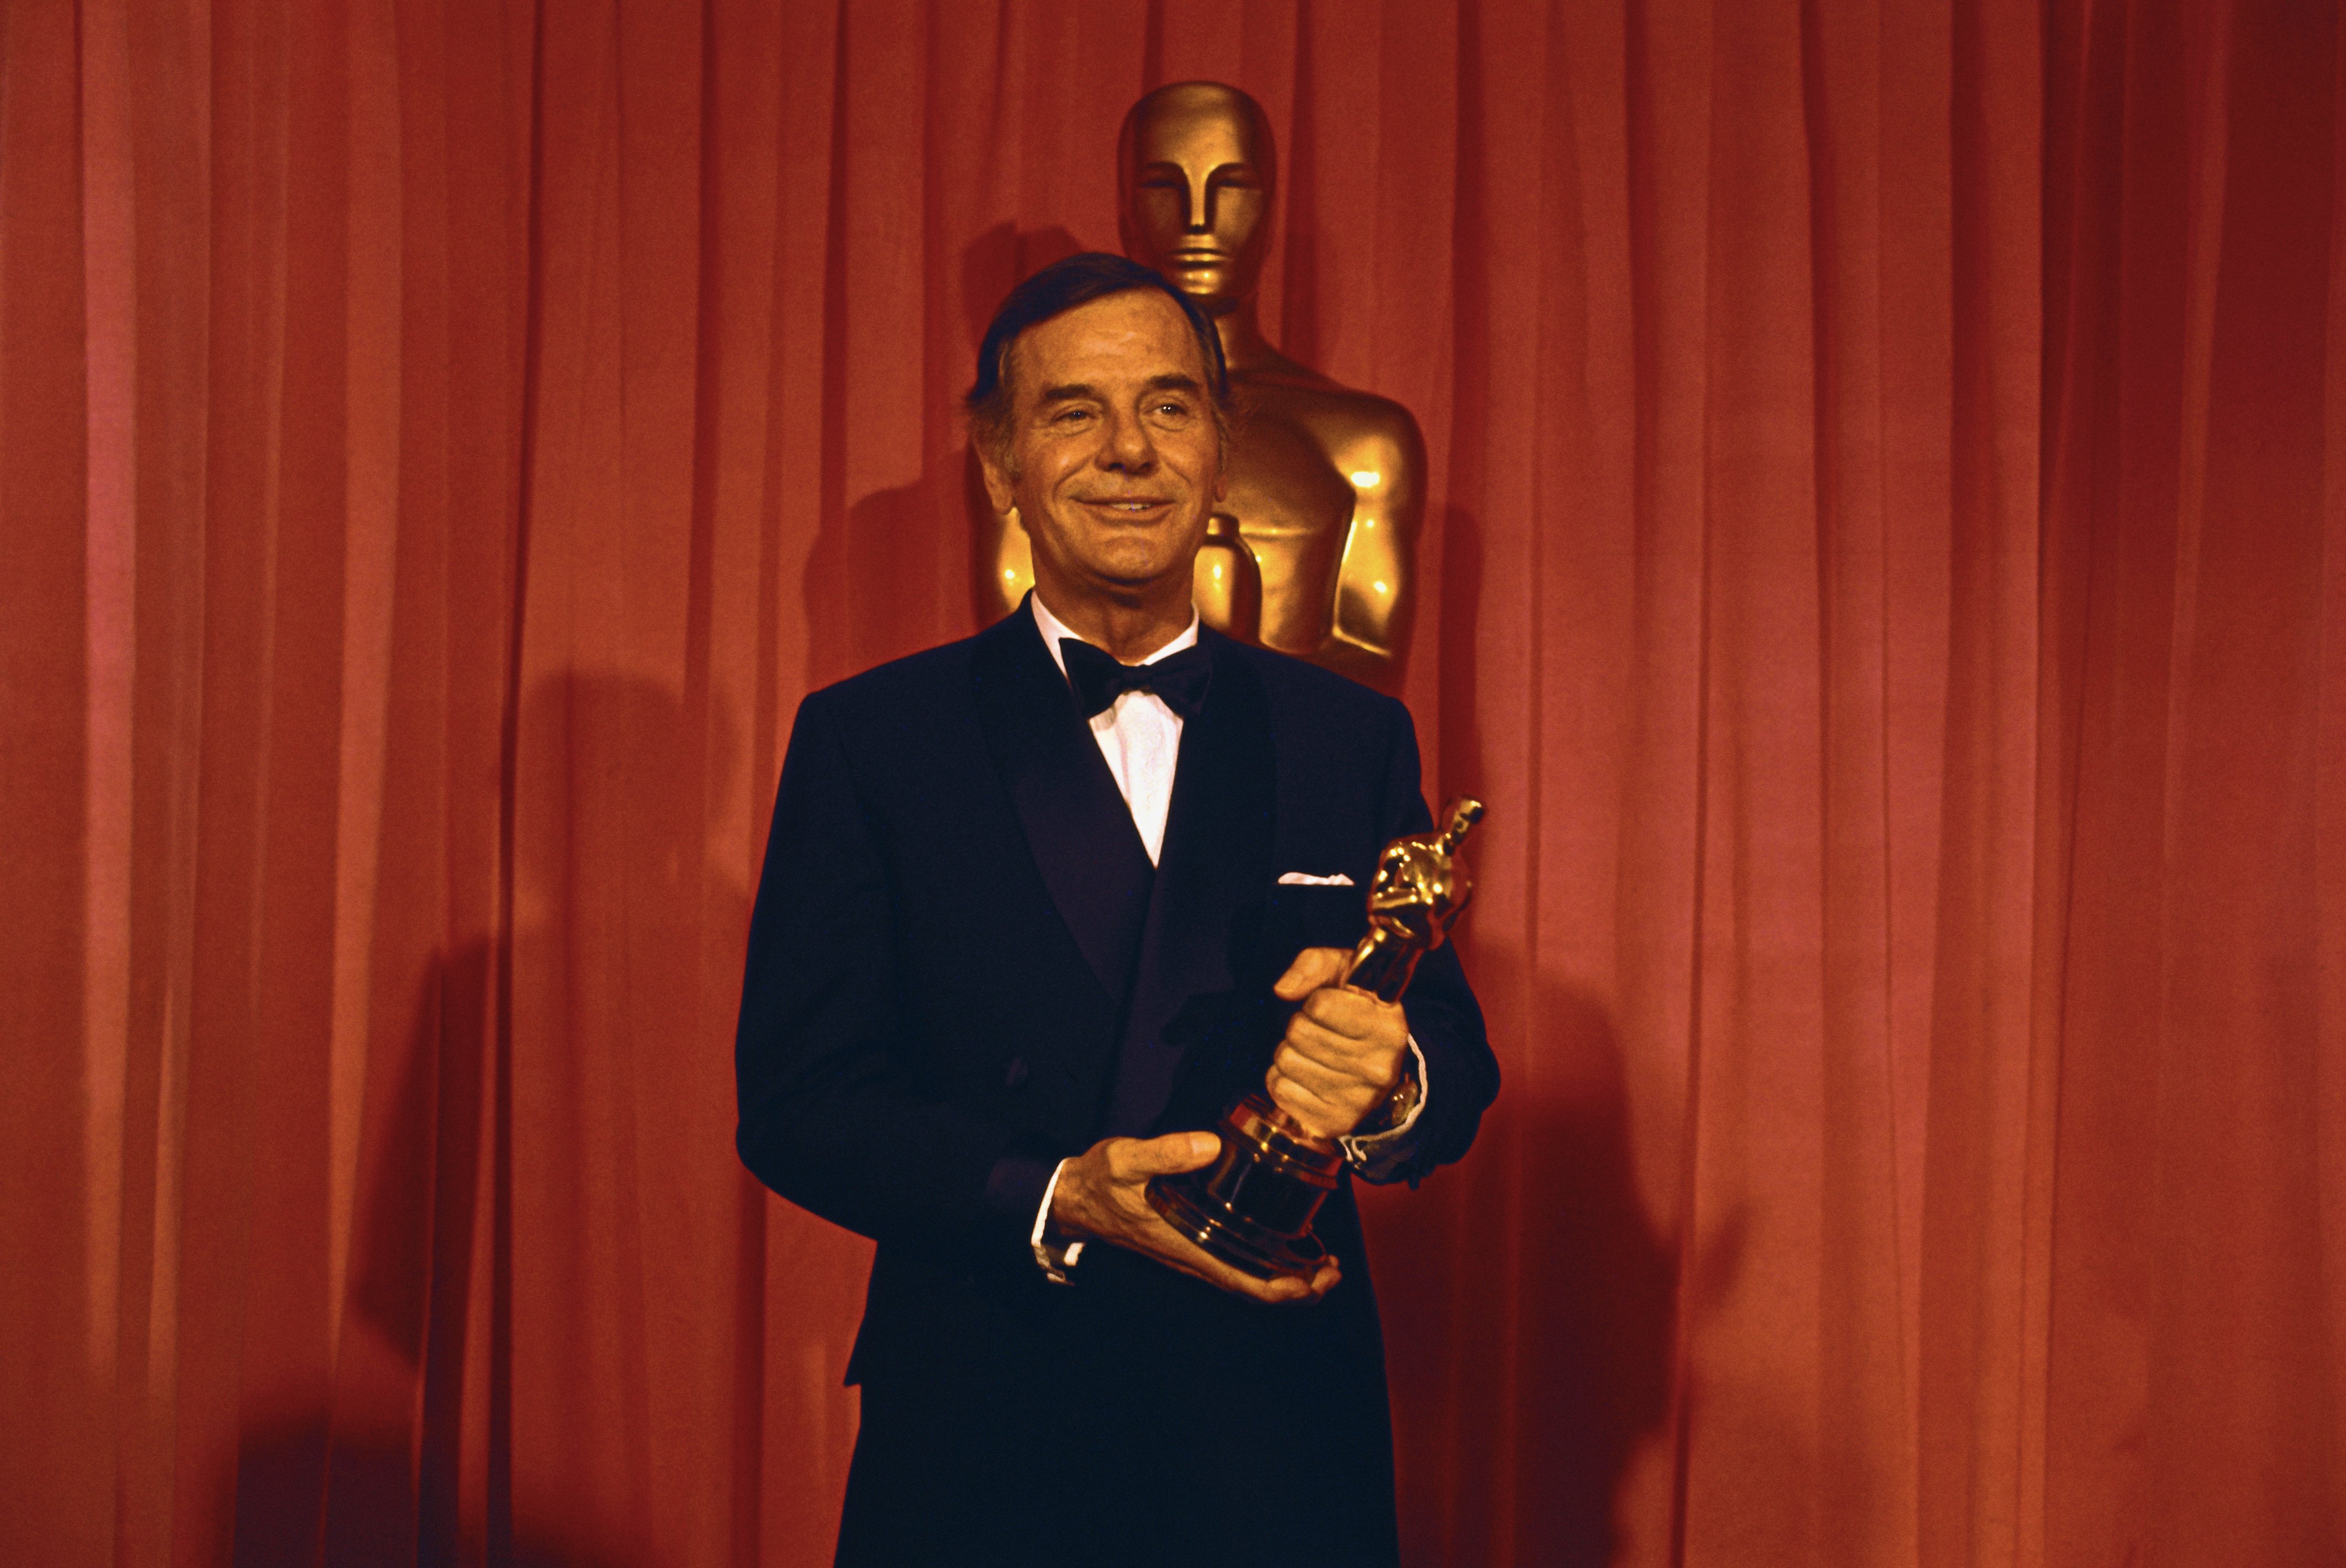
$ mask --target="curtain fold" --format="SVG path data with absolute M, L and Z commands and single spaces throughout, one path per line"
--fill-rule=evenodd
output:
M 856 1420 L 843 1372 L 870 1247 L 762 1193 L 733 1159 L 729 1045 L 748 908 L 790 715 L 811 688 L 975 627 L 968 463 L 955 403 L 992 306 L 1038 263 L 1116 241 L 1116 127 L 1148 87 L 1208 76 L 1261 100 L 1282 156 L 1262 321 L 1287 352 L 1417 413 L 1433 478 L 1407 683 L 1432 790 L 1489 800 L 1464 945 L 1507 1079 L 1473 1156 L 1418 1189 L 1364 1196 L 1391 1355 L 1407 1560 L 1424 1564 L 2319 1563 L 2346 1549 L 2346 314 L 2340 21 L 2332 5 L 1799 0 L 1153 0 L 1129 3 L 86 0 L 0 11 L 0 1557 L 59 1564 L 826 1563 Z

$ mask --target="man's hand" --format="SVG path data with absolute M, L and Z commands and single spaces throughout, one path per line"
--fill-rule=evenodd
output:
M 1274 1055 L 1265 1087 L 1278 1106 L 1320 1137 L 1335 1138 L 1351 1134 L 1370 1113 L 1384 1103 L 1401 1081 L 1409 1052 L 1409 1033 L 1402 1007 L 1337 983 L 1352 954 L 1337 947 L 1303 949 L 1273 988 L 1281 1000 L 1303 999 Z
M 1144 1189 L 1149 1177 L 1200 1169 L 1216 1158 L 1220 1142 L 1214 1133 L 1178 1133 L 1150 1139 L 1108 1138 L 1067 1162 L 1060 1171 L 1051 1203 L 1053 1225 L 1069 1240 L 1097 1240 L 1125 1247 L 1224 1289 L 1270 1303 L 1317 1299 L 1336 1285 L 1341 1275 L 1331 1257 L 1310 1282 L 1286 1278 L 1260 1281 L 1219 1261 L 1176 1230 L 1148 1204 Z

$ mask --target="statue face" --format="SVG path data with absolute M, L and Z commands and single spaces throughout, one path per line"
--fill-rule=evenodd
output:
M 1221 313 L 1253 293 L 1259 279 L 1267 241 L 1275 158 L 1268 125 L 1254 100 L 1234 88 L 1210 83 L 1183 83 L 1159 89 L 1140 100 L 1127 116 L 1119 145 L 1123 239 L 1127 255 L 1155 268 L 1213 313 Z

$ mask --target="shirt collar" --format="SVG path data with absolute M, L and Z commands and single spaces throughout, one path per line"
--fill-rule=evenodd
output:
M 1030 592 L 1029 604 L 1046 649 L 1064 678 L 1066 675 L 1065 657 L 1059 647 L 1059 640 L 1065 636 L 1089 642 L 1063 623 L 1046 607 L 1038 592 Z M 1144 665 L 1150 664 L 1195 646 L 1198 640 L 1200 617 L 1193 604 L 1192 616 L 1186 629 L 1139 662 Z

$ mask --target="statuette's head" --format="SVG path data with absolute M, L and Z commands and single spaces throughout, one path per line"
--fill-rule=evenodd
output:
M 986 333 L 967 408 L 990 502 L 999 513 L 1015 513 L 1032 545 L 1037 590 L 1055 609 L 1100 598 L 1133 602 L 1172 594 L 1187 604 L 1192 565 L 1215 503 L 1223 498 L 1222 432 L 1228 384 L 1218 333 L 1198 307 L 1158 275 L 1123 258 L 1087 252 L 1048 266 L 1011 291 Z
M 1368 901 L 1372 925 L 1387 925 L 1437 947 L 1473 896 L 1474 885 L 1459 855 L 1460 845 L 1484 813 L 1482 802 L 1463 797 L 1446 807 L 1444 826 L 1433 832 L 1402 837 L 1389 843 L 1379 859 Z
M 1257 101 L 1240 90 L 1216 82 L 1186 82 L 1162 87 L 1139 99 L 1125 118 L 1118 146 L 1122 239 L 1127 255 L 1158 270 L 1212 314 L 1220 315 L 1250 296 L 1257 286 L 1267 245 L 1275 175 L 1274 148 L 1268 121 Z

